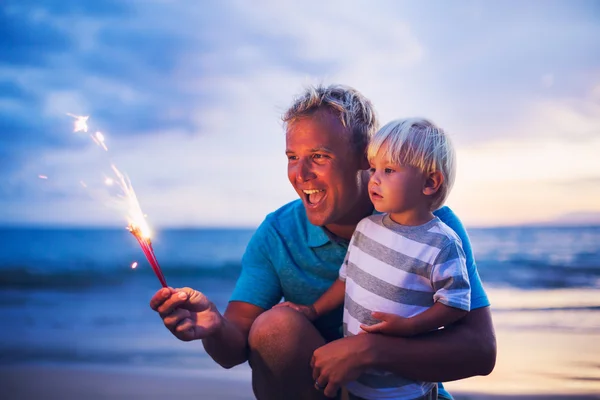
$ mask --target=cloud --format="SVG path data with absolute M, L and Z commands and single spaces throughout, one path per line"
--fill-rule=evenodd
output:
M 434 6 L 386 1 L 280 3 L 276 1 L 210 3 L 150 1 L 9 1 L 4 8 L 0 44 L 6 50 L 0 63 L 0 178 L 6 184 L 0 192 L 0 220 L 87 221 L 97 223 L 111 219 L 92 202 L 78 197 L 79 181 L 100 182 L 107 165 L 113 161 L 130 176 L 154 222 L 162 224 L 257 224 L 267 212 L 296 197 L 287 181 L 282 128 L 278 117 L 304 83 L 339 82 L 354 86 L 372 99 L 384 123 L 393 118 L 416 115 L 428 116 L 452 133 L 461 148 L 492 157 L 499 151 L 519 163 L 558 154 L 559 138 L 591 142 L 598 127 L 598 54 L 594 51 L 600 31 L 588 4 L 552 3 L 551 7 L 525 3 L 515 15 L 513 6 L 480 2 L 448 4 L 434 1 Z M 90 129 L 105 132 L 110 153 L 104 153 L 83 134 L 74 134 L 67 112 L 90 116 Z M 44 210 L 57 210 L 46 215 L 25 208 L 47 198 Z M 571 146 L 574 159 L 588 160 L 585 146 Z M 541 142 L 551 137 L 556 146 L 549 150 Z M 43 173 L 51 178 L 45 184 L 35 177 Z M 519 168 L 511 176 L 519 177 Z

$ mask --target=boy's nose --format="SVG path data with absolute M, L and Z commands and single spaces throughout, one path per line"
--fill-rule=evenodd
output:
M 375 172 L 371 174 L 369 182 L 370 184 L 374 184 L 379 185 L 380 181 L 379 177 L 378 172 Z

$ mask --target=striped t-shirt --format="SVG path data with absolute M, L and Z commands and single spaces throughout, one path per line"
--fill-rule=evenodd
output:
M 346 281 L 346 290 L 343 320 L 344 336 L 352 336 L 361 332 L 360 324 L 370 325 L 380 322 L 371 316 L 372 311 L 391 313 L 404 317 L 412 317 L 428 309 L 437 301 L 449 306 L 470 311 L 470 288 L 465 257 L 460 239 L 453 230 L 436 217 L 424 225 L 416 226 L 406 226 L 395 223 L 386 213 L 367 217 L 359 223 L 351 240 L 346 257 L 339 273 L 340 279 Z M 347 384 L 347 389 L 356 396 L 369 399 L 414 399 L 429 392 L 436 383 L 414 381 L 395 375 L 390 372 L 370 369 L 355 381 Z

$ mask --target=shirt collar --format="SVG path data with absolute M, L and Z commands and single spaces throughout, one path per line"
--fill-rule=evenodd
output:
M 309 222 L 307 217 L 306 221 L 307 223 L 307 242 L 310 247 L 314 248 L 322 246 L 332 241 L 331 237 L 326 233 L 325 229 L 319 226 L 315 226 Z M 372 216 L 379 213 L 373 208 Z
M 323 228 L 319 226 L 316 226 L 307 221 L 307 242 L 309 246 L 313 248 L 323 246 L 331 241 L 329 237 Z

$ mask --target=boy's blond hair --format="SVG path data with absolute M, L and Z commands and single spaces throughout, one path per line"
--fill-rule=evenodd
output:
M 454 148 L 448 135 L 440 128 L 427 119 L 419 118 L 393 120 L 384 126 L 374 135 L 369 144 L 367 152 L 367 156 L 370 161 L 378 154 L 385 159 L 397 164 L 415 167 L 427 174 L 438 171 L 442 173 L 444 179 L 439 189 L 433 196 L 432 210 L 436 210 L 442 206 L 447 198 L 454 183 L 456 172 L 456 158 Z

